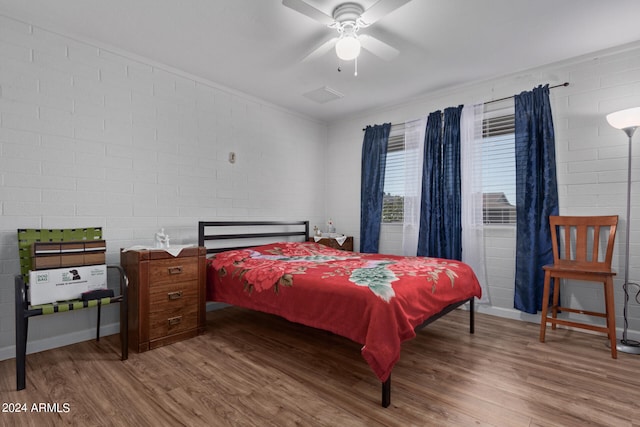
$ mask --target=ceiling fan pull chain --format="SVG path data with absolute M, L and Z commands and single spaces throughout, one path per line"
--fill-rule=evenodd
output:
M 355 67 L 354 76 L 357 76 L 358 72 L 357 74 L 357 68 L 358 60 L 356 56 L 355 61 Z

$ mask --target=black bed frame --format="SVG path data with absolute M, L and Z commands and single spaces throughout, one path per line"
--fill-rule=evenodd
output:
M 206 242 L 220 240 L 243 241 L 268 238 L 278 242 L 284 238 L 301 237 L 303 241 L 307 241 L 309 234 L 309 221 L 200 221 L 198 227 L 198 244 L 207 248 L 207 254 L 213 254 L 229 250 L 248 248 L 262 243 L 242 244 L 233 243 L 232 246 L 207 247 Z M 419 325 L 414 329 L 418 331 L 431 323 L 464 304 L 469 303 L 469 333 L 474 334 L 474 297 L 448 306 Z M 391 375 L 382 384 L 382 392 L 381 405 L 386 408 L 390 405 L 391 397 Z M 283 231 L 246 232 L 245 230 L 262 228 L 277 228 Z M 241 230 L 230 233 L 221 232 L 226 227 L 233 227 Z M 207 233 L 207 228 L 214 228 L 218 228 L 220 232 Z

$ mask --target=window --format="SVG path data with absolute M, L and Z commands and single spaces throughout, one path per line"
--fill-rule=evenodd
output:
M 404 177 L 405 179 L 404 165 L 405 159 L 404 128 L 400 129 L 392 129 L 389 137 L 385 170 L 383 206 L 382 213 L 382 223 L 398 223 L 402 224 L 404 219 Z
M 483 191 L 483 223 L 488 224 L 516 224 L 515 187 L 515 117 L 513 111 L 513 106 L 496 108 L 490 109 L 487 103 L 483 123 L 482 169 Z M 404 125 L 392 127 L 388 143 L 385 173 L 382 223 L 403 223 L 404 217 L 405 141 Z

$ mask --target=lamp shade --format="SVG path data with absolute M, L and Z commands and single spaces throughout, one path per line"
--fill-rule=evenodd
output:
M 360 42 L 355 36 L 351 35 L 345 35 L 339 39 L 335 46 L 337 55 L 340 59 L 345 60 L 350 60 L 355 59 L 359 55 L 361 47 Z
M 608 123 L 613 127 L 619 129 L 624 129 L 631 128 L 640 127 L 640 107 L 636 107 L 611 113 L 606 116 Z

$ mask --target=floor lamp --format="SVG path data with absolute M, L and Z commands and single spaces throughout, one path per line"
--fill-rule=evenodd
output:
M 622 339 L 618 340 L 617 345 L 617 350 L 627 353 L 634 354 L 640 354 L 640 342 L 627 339 L 627 329 L 628 327 L 627 314 L 629 295 L 628 286 L 633 285 L 640 286 L 636 283 L 629 282 L 629 250 L 630 228 L 631 177 L 632 159 L 632 137 L 637 128 L 640 127 L 640 107 L 637 107 L 612 113 L 606 116 L 607 120 L 612 127 L 623 130 L 628 137 L 628 168 L 626 226 L 625 256 L 624 295 L 624 326 Z

